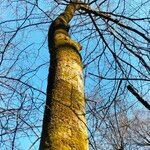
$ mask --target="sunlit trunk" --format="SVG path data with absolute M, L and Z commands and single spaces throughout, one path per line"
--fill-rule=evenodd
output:
M 50 57 L 51 62 L 48 79 L 47 95 L 45 111 L 43 123 L 43 127 L 40 146 L 39 150 L 88 150 L 88 140 L 86 123 L 85 118 L 85 105 L 83 81 L 82 70 L 82 61 L 79 52 L 81 50 L 81 46 L 76 42 L 71 39 L 68 34 L 68 23 L 72 18 L 75 12 L 78 8 L 78 6 L 73 4 L 68 5 L 63 14 L 60 15 L 52 24 L 49 31 L 49 46 L 50 50 L 51 58 Z

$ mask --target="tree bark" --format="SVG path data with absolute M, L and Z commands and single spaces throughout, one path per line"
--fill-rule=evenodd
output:
M 50 57 L 50 66 L 48 80 L 46 105 L 43 122 L 42 135 L 41 137 L 40 150 L 88 150 L 88 140 L 86 123 L 85 118 L 85 105 L 83 80 L 82 71 L 82 62 L 81 57 L 79 52 L 81 48 L 80 44 L 74 41 L 69 37 L 68 32 L 69 27 L 68 26 L 69 21 L 71 20 L 76 10 L 79 9 L 79 5 L 73 3 L 68 5 L 63 13 L 57 18 L 54 21 L 51 25 L 49 30 L 48 39 L 51 59 Z

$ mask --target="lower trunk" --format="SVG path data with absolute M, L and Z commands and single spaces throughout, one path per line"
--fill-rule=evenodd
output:
M 51 51 L 51 62 L 50 71 L 48 79 L 47 98 L 45 111 L 43 124 L 43 128 L 40 147 L 40 150 L 88 150 L 88 140 L 86 124 L 85 117 L 85 107 L 84 90 L 83 86 L 82 67 L 82 63 L 81 58 L 79 52 L 78 52 L 80 48 L 79 44 L 70 39 L 69 36 L 66 36 L 67 32 L 63 29 L 58 30 L 54 37 L 55 45 Z

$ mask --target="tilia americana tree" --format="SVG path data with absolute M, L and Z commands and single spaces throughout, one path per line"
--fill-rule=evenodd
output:
M 150 25 L 150 13 L 149 8 L 150 4 L 150 0 L 127 0 L 48 0 L 44 1 L 38 0 L 3 0 L 0 4 L 0 104 L 0 150 L 10 149 L 13 150 L 21 149 L 60 150 L 90 150 L 113 149 L 117 150 L 130 149 L 149 149 L 150 144 L 149 135 L 149 112 L 150 104 L 149 100 L 150 66 Z M 50 25 L 48 37 L 50 60 L 50 65 L 47 91 L 45 90 L 47 74 L 47 64 L 49 67 L 49 60 L 48 49 L 46 45 L 47 32 Z M 85 118 L 85 101 L 86 104 L 87 122 Z M 71 39 L 71 34 L 80 44 Z M 82 61 L 80 54 L 81 46 L 82 44 Z M 43 104 L 45 108 L 44 119 L 43 118 Z M 82 70 L 84 67 L 84 75 L 82 78 Z M 71 28 L 68 35 L 69 23 Z M 84 77 L 85 92 L 84 91 L 83 82 Z M 41 137 L 41 124 L 43 125 Z M 41 141 L 39 149 L 39 138 Z M 86 102 L 84 96 L 84 92 L 86 98 Z
M 48 79 L 47 96 L 44 116 L 43 123 L 43 127 L 40 146 L 40 150 L 89 150 L 88 139 L 87 128 L 85 116 L 85 105 L 84 90 L 82 72 L 83 67 L 80 52 L 81 48 L 80 44 L 71 39 L 68 33 L 69 29 L 69 23 L 73 17 L 76 11 L 80 9 L 84 11 L 88 14 L 91 21 L 99 36 L 108 49 L 112 55 L 115 62 L 123 73 L 124 75 L 123 67 L 118 60 L 120 60 L 114 51 L 110 47 L 103 35 L 100 31 L 92 15 L 100 17 L 103 19 L 107 26 L 109 21 L 114 23 L 122 29 L 123 28 L 138 35 L 148 42 L 150 42 L 150 39 L 146 35 L 132 27 L 126 25 L 117 19 L 113 18 L 119 16 L 112 13 L 107 13 L 94 10 L 90 8 L 90 6 L 83 3 L 80 1 L 76 0 L 68 3 L 66 8 L 63 13 L 58 16 L 52 23 L 49 30 L 48 39 L 50 55 L 50 66 Z M 131 50 L 124 42 L 125 38 L 116 30 L 115 33 L 112 25 L 107 29 L 114 37 L 116 39 L 130 52 L 142 62 L 143 66 L 149 71 L 149 67 L 144 59 Z M 114 89 L 117 89 L 114 97 L 112 101 L 115 100 L 123 80 L 129 80 L 128 75 L 125 74 L 126 78 L 103 78 L 99 76 L 96 76 L 98 78 L 119 81 L 117 88 L 114 85 Z M 116 36 L 116 33 L 120 35 Z M 126 65 L 129 65 L 128 61 Z M 130 80 L 134 80 L 132 77 Z M 125 17 L 130 20 L 132 19 Z M 90 75 L 95 75 L 91 73 Z M 121 17 L 125 18 L 124 16 Z
M 43 127 L 40 146 L 40 150 L 89 150 L 88 143 L 88 137 L 85 116 L 85 105 L 84 92 L 82 72 L 83 67 L 82 64 L 82 60 L 79 52 L 80 52 L 81 48 L 80 44 L 71 39 L 68 34 L 69 26 L 68 24 L 73 17 L 76 10 L 80 9 L 81 4 L 70 3 L 66 8 L 64 12 L 57 17 L 53 22 L 50 27 L 48 35 L 49 48 L 50 52 L 50 66 L 48 80 L 47 95 L 46 104 L 43 123 Z

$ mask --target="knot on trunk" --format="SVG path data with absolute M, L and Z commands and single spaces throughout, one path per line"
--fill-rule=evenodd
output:
M 78 52 L 82 49 L 80 44 L 77 42 L 71 39 L 68 33 L 69 31 L 70 26 L 68 24 L 64 23 L 64 21 L 61 22 L 61 21 L 60 17 L 59 19 L 54 21 L 51 25 L 49 29 L 48 38 L 49 48 L 51 52 L 54 50 L 56 50 L 61 47 L 69 47 L 77 52 Z

